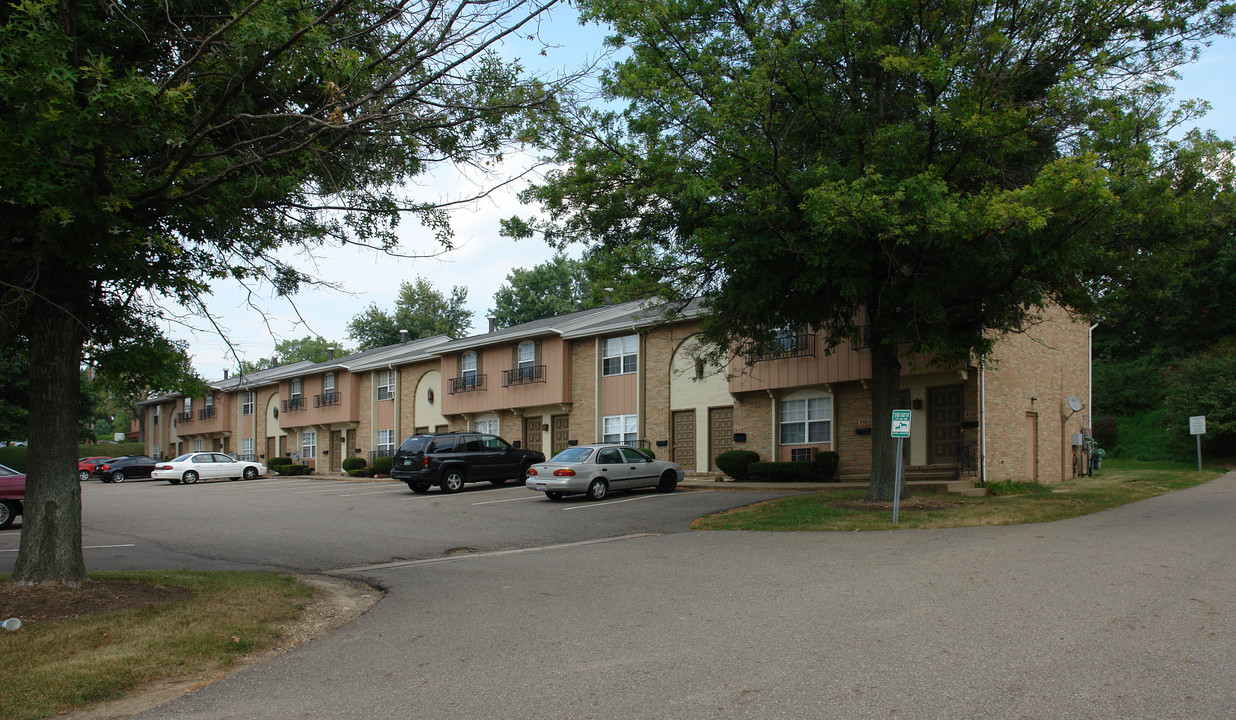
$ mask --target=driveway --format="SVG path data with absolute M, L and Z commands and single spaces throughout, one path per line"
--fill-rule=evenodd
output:
M 335 567 L 334 572 L 380 584 L 389 594 L 371 612 L 328 636 L 139 716 L 153 718 L 1049 718 L 1236 718 L 1236 532 L 1236 473 L 1206 485 L 1082 518 L 1042 525 L 951 530 L 829 534 L 681 532 L 598 534 L 594 542 L 564 542 Z

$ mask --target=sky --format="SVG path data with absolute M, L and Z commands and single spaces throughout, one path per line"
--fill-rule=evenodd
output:
M 187 341 L 195 369 L 207 380 L 221 378 L 225 369 L 234 371 L 238 363 L 229 355 L 229 345 L 246 361 L 272 356 L 277 341 L 314 335 L 354 348 L 347 336 L 347 323 L 372 303 L 391 313 L 401 282 L 424 277 L 446 296 L 454 285 L 468 288 L 467 306 L 473 313 L 472 335 L 487 330 L 486 316 L 493 307 L 493 295 L 514 268 L 528 268 L 552 258 L 554 250 L 538 240 L 513 241 L 499 236 L 499 220 L 510 216 L 535 214 L 536 208 L 521 205 L 515 197 L 521 182 L 453 212 L 454 249 L 437 257 L 398 258 L 370 251 L 328 249 L 314 258 L 296 257 L 297 265 L 341 286 L 341 290 L 309 289 L 294 296 L 295 308 L 287 301 L 257 294 L 262 313 L 247 306 L 248 293 L 240 287 L 220 283 L 205 303 L 228 338 L 226 342 L 203 317 L 192 321 L 193 328 L 177 323 L 165 328 L 171 337 Z M 1230 139 L 1236 136 L 1236 39 L 1219 39 L 1196 62 L 1182 70 L 1176 99 L 1204 99 L 1213 107 L 1199 125 Z M 603 30 L 579 27 L 572 13 L 563 8 L 540 28 L 540 36 L 551 45 L 542 57 L 540 42 L 513 41 L 504 51 L 531 67 L 572 70 L 600 55 Z M 417 200 L 470 198 L 480 179 L 444 170 L 407 189 Z M 403 253 L 414 254 L 435 250 L 432 238 L 411 217 L 399 227 Z M 514 155 L 502 170 L 514 175 L 530 165 L 532 159 Z M 568 252 L 578 257 L 579 247 Z

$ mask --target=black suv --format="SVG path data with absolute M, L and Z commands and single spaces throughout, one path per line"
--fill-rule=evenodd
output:
M 520 449 L 497 436 L 471 432 L 417 434 L 406 439 L 394 454 L 391 478 L 406 482 L 411 490 L 418 493 L 427 493 L 432 485 L 439 485 L 444 492 L 452 493 L 460 491 L 467 482 L 488 481 L 496 485 L 504 484 L 509 479 L 524 479 L 531 465 L 545 461 L 545 455 L 538 451 Z

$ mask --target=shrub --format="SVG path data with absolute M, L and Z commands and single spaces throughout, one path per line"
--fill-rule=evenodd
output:
M 360 457 L 348 457 L 343 459 L 341 465 L 343 470 L 348 472 L 366 467 L 367 463 L 365 459 Z
M 1100 447 L 1110 449 L 1115 447 L 1119 436 L 1117 420 L 1113 417 L 1108 416 L 1097 418 L 1093 424 L 1093 434 L 1096 441 Z
M 394 457 L 376 457 L 372 464 L 372 469 L 375 475 L 388 475 L 393 465 Z
M 736 480 L 745 480 L 749 479 L 748 466 L 760 460 L 760 456 L 757 452 L 745 450 L 731 450 L 718 455 L 715 460 L 717 466 L 720 470 Z
M 272 469 L 278 474 L 282 476 L 290 476 L 305 475 L 309 473 L 310 468 L 306 465 L 282 464 Z
M 749 465 L 747 470 L 753 480 L 765 482 L 811 482 L 819 480 L 818 468 L 815 461 L 794 461 L 790 462 L 756 462 Z
M 375 473 L 373 467 L 361 467 L 352 469 L 346 471 L 349 476 L 354 477 L 374 477 Z
M 813 462 L 815 463 L 818 480 L 824 482 L 829 482 L 835 479 L 839 463 L 839 453 L 831 451 L 817 452 Z
M 272 471 L 276 471 L 278 467 L 292 464 L 291 458 L 287 457 L 273 457 L 266 464 Z

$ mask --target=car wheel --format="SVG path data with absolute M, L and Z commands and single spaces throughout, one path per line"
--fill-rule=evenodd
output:
M 84 470 L 79 470 L 78 477 L 80 482 L 86 482 L 90 479 L 91 475 L 90 471 Z
M 12 525 L 17 514 L 17 506 L 13 501 L 0 501 L 0 530 L 5 529 Z
M 554 501 L 560 500 L 564 495 L 564 493 L 559 491 L 546 491 L 545 495 L 549 500 Z
M 506 477 L 501 479 L 492 479 L 489 481 L 492 485 L 497 486 L 501 486 L 507 483 Z
M 256 467 L 249 466 L 244 469 L 242 476 L 244 480 L 253 480 L 258 478 L 259 474 Z
M 445 472 L 440 484 L 440 486 L 444 492 L 453 493 L 459 492 L 463 487 L 466 481 L 463 471 L 453 469 Z
M 186 471 L 182 477 L 184 483 L 188 485 L 194 484 L 197 482 L 199 475 L 194 471 Z
M 110 482 L 117 483 L 123 483 L 125 480 L 125 476 L 123 472 L 118 470 L 111 473 L 110 476 Z
M 429 483 L 420 482 L 418 483 L 408 483 L 409 488 L 414 492 L 420 494 L 424 494 L 428 493 L 431 487 Z
M 588 487 L 586 493 L 589 499 L 597 501 L 604 499 L 608 492 L 608 487 L 605 480 L 599 478 L 592 481 Z
M 668 493 L 672 492 L 676 489 L 677 481 L 675 473 L 671 471 L 666 471 L 661 477 L 659 482 L 656 487 L 657 491 L 663 493 Z

